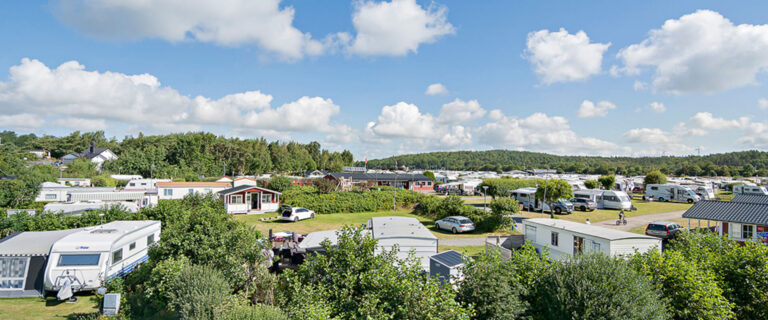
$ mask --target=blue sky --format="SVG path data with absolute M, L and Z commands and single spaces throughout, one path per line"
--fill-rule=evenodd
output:
M 160 0 L 154 1 L 15 1 L 0 4 L 0 129 L 59 135 L 76 130 L 104 130 L 109 137 L 203 130 L 227 136 L 256 137 L 307 142 L 316 140 L 333 149 L 350 149 L 358 159 L 427 151 L 505 149 L 528 150 L 562 154 L 647 155 L 709 153 L 768 148 L 768 93 L 765 86 L 768 63 L 768 20 L 765 2 L 679 1 L 616 2 L 530 1 L 289 1 L 267 0 L 185 1 Z

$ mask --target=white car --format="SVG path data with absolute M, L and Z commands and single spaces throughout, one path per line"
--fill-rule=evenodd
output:
M 311 210 L 305 208 L 299 207 L 283 206 L 281 207 L 282 211 L 281 220 L 286 221 L 296 222 L 300 220 L 315 218 L 315 212 Z
M 469 232 L 474 231 L 475 227 L 473 222 L 469 219 L 465 217 L 461 216 L 450 216 L 439 220 L 435 222 L 435 226 L 437 229 L 441 229 L 450 231 L 454 233 L 465 232 Z

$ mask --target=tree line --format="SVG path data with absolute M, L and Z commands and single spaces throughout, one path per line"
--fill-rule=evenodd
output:
M 368 168 L 388 168 L 396 165 L 424 169 L 473 170 L 501 172 L 514 170 L 547 169 L 554 169 L 561 172 L 597 174 L 643 175 L 648 172 L 658 170 L 665 174 L 695 176 L 768 176 L 768 152 L 754 151 L 734 152 L 701 156 L 661 157 L 609 157 L 587 156 L 561 156 L 534 152 L 502 150 L 491 150 L 487 151 L 471 151 L 437 152 L 403 155 L 380 159 L 368 160 Z

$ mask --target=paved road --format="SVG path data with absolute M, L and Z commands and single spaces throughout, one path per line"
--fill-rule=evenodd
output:
M 593 222 L 593 225 L 625 231 L 629 231 L 633 228 L 640 226 L 644 226 L 654 221 L 665 220 L 669 220 L 679 218 L 681 218 L 685 210 L 681 211 L 677 211 L 657 214 L 653 214 L 637 216 L 633 216 L 629 212 L 626 225 L 616 225 L 615 222 L 618 218 L 618 212 L 616 218 L 616 219 L 598 222 Z

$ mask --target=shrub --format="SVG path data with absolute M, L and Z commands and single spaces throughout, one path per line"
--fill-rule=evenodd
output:
M 644 185 L 653 184 L 666 184 L 667 180 L 666 176 L 662 173 L 660 171 L 656 170 L 657 171 L 652 171 L 647 174 L 644 179 Z
M 294 187 L 283 193 L 282 199 L 282 203 L 287 205 L 303 207 L 313 210 L 319 214 L 354 212 L 367 212 L 391 209 L 393 207 L 394 195 L 394 188 L 383 187 L 368 191 L 333 191 L 326 194 L 319 193 L 317 188 L 313 187 Z M 397 190 L 396 198 L 398 207 L 409 207 L 414 205 L 426 197 L 424 194 L 406 190 Z
M 280 309 L 272 306 L 260 304 L 252 305 L 241 303 L 231 305 L 218 314 L 216 319 L 221 320 L 287 320 L 288 318 Z
M 328 179 L 317 179 L 313 181 L 314 188 L 315 187 L 318 192 L 323 194 L 327 194 L 338 189 L 338 185 L 335 181 Z
M 503 260 L 500 253 L 494 249 L 487 254 L 482 254 L 475 260 L 466 261 L 465 265 L 461 268 L 464 278 L 459 285 L 456 299 L 465 305 L 474 307 L 476 319 L 500 320 L 505 319 L 518 319 L 529 307 L 529 303 L 522 298 L 526 295 L 526 290 L 520 280 L 518 273 L 517 266 L 508 260 Z
M 596 180 L 586 180 L 585 182 L 584 180 L 585 187 L 588 189 L 598 189 L 600 185 L 600 183 Z
M 223 274 L 212 267 L 196 265 L 185 265 L 178 274 L 170 277 L 166 284 L 166 292 L 169 305 L 179 316 L 182 319 L 214 319 L 217 312 L 217 308 L 227 303 L 230 298 L 231 290 Z
M 598 181 L 605 190 L 611 190 L 615 187 L 616 179 L 615 175 L 611 174 L 612 175 L 599 176 Z
M 291 189 L 293 187 L 293 183 L 291 179 L 287 177 L 281 176 L 273 176 L 269 181 L 267 187 L 272 190 L 280 192 L 284 192 Z

